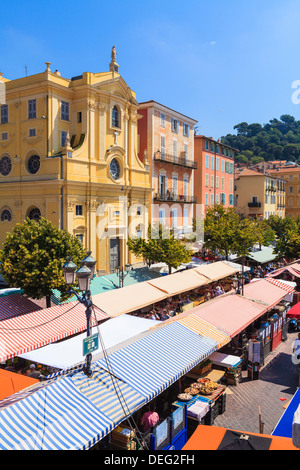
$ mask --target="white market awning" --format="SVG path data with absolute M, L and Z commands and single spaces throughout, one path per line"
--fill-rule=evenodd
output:
M 86 332 L 81 334 L 57 343 L 54 343 L 19 356 L 27 360 L 60 369 L 65 369 L 84 361 L 85 357 L 83 354 L 83 339 L 86 338 Z M 162 322 L 142 318 L 124 314 L 122 316 L 108 320 L 97 327 L 92 328 L 92 334 L 97 333 L 99 328 L 103 341 L 106 350 L 131 338 L 151 328 L 155 325 Z M 99 354 L 103 351 L 99 340 L 99 349 L 92 354 Z

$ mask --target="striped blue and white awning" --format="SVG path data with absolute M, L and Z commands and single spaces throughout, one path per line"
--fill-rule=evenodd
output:
M 110 354 L 108 363 L 104 358 L 92 364 L 93 375 L 89 378 L 78 368 L 55 376 L 45 384 L 41 383 L 24 397 L 24 391 L 20 400 L 0 401 L 0 449 L 15 450 L 27 449 L 34 450 L 50 449 L 54 450 L 89 449 L 133 413 L 167 388 L 218 348 L 217 342 L 209 338 L 202 337 L 179 323 L 173 323 L 161 328 L 118 351 Z
M 148 336 L 110 355 L 109 360 L 115 374 L 147 398 L 148 402 L 189 371 L 213 352 L 217 350 L 218 346 L 217 342 L 209 338 L 202 337 L 179 323 L 172 323 Z M 103 359 L 98 363 L 105 367 L 105 361 Z
M 28 397 L 0 410 L 0 450 L 31 450 L 84 449 L 89 448 L 105 436 L 107 429 L 113 429 L 114 425 L 108 418 L 79 392 L 69 376 L 64 378 L 40 389 L 35 393 L 31 393 Z
M 0 404 L 0 449 L 5 450 L 82 450 L 90 448 L 103 438 L 128 416 L 145 403 L 145 398 L 123 382 L 115 379 L 113 386 L 110 376 L 106 371 L 95 372 L 90 379 L 80 371 L 73 375 L 60 377 L 45 386 L 38 385 L 35 391 L 28 392 L 27 397 L 15 402 L 9 406 L 5 399 Z M 120 403 L 115 387 L 123 399 Z M 124 399 L 126 403 L 126 407 L 124 407 Z

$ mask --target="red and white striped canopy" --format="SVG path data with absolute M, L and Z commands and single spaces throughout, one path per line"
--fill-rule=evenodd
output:
M 87 325 L 84 305 L 78 302 L 71 302 L 69 303 L 60 305 L 40 310 L 23 315 L 3 320 L 0 323 L 0 361 L 4 361 L 11 358 L 25 353 L 62 339 L 85 330 Z M 95 308 L 95 313 L 97 321 L 109 318 L 108 315 Z M 91 322 L 91 326 L 97 325 L 92 314 Z
M 264 278 L 269 282 L 279 287 L 280 287 L 290 293 L 294 292 L 295 288 L 287 282 L 286 282 L 283 280 L 269 277 Z
M 34 311 L 41 310 L 41 307 L 40 307 L 26 297 L 19 293 L 7 295 L 0 297 L 0 321 L 23 314 L 26 314 Z

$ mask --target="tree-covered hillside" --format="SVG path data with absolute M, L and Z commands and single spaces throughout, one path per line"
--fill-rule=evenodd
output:
M 239 152 L 236 158 L 236 162 L 245 163 L 257 163 L 261 161 L 280 160 L 286 160 L 300 163 L 300 121 L 296 121 L 295 118 L 289 115 L 282 115 L 279 120 L 275 119 L 270 120 L 267 124 L 252 123 L 242 122 L 234 126 L 235 134 L 228 134 L 220 139 L 225 143 L 239 150 Z

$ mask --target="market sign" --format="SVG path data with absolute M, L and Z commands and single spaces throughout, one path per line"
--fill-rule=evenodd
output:
M 85 356 L 98 349 L 99 347 L 99 337 L 98 333 L 95 334 L 90 336 L 83 339 L 83 355 Z

